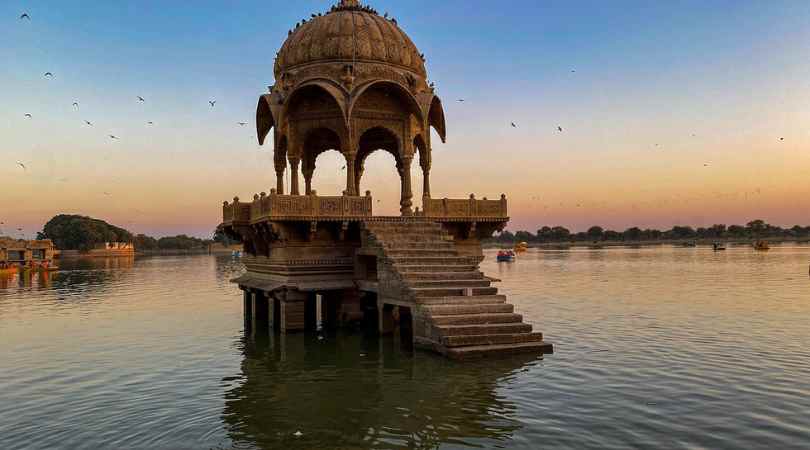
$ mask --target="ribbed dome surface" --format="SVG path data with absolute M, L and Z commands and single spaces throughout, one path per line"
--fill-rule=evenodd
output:
M 286 40 L 278 54 L 275 66 L 276 78 L 285 71 L 295 67 L 312 63 L 329 61 L 386 63 L 402 67 L 426 77 L 424 62 L 417 48 L 410 39 L 393 20 L 382 17 L 369 8 L 362 8 L 351 2 L 343 2 L 330 12 L 321 16 L 317 16 L 297 27 Z

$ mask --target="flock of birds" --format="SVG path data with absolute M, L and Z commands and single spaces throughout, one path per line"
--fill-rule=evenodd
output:
M 19 16 L 19 20 L 24 21 L 32 21 L 30 13 L 24 12 Z M 17 161 L 17 165 L 24 171 L 28 172 L 28 168 L 25 163 L 21 161 Z M 54 79 L 54 73 L 50 71 L 43 73 L 43 77 L 47 79 Z M 142 96 L 137 94 L 136 99 L 138 103 L 145 103 L 148 101 Z M 212 99 L 208 101 L 210 108 L 215 108 L 218 100 Z M 73 108 L 77 111 L 81 108 L 78 100 L 72 103 Z M 120 140 L 119 136 L 112 134 L 107 134 L 108 138 L 112 140 Z M 85 119 L 84 124 L 89 127 L 94 127 L 93 122 Z M 563 133 L 565 130 L 560 124 L 556 128 L 557 133 Z M 31 113 L 25 113 L 24 118 L 31 120 L 34 118 Z M 249 123 L 241 121 L 236 124 L 242 128 Z M 518 124 L 514 121 L 510 122 L 511 128 L 518 128 Z M 460 98 L 456 100 L 459 103 L 465 103 L 468 99 Z M 155 125 L 154 121 L 148 121 L 146 125 L 151 126 Z M 780 137 L 779 140 L 781 142 L 785 141 L 785 137 Z M 709 167 L 710 163 L 704 163 L 703 167 Z M 571 69 L 570 73 L 576 73 L 576 69 Z M 656 148 L 661 147 L 660 143 L 655 145 Z M 577 204 L 577 207 L 582 207 L 582 204 Z M 111 195 L 110 193 L 104 192 L 105 195 Z M 345 166 L 343 166 L 342 171 L 345 171 Z M 550 207 L 546 204 L 545 209 Z M 697 135 L 692 134 L 693 138 Z M 748 192 L 745 197 L 748 198 Z M 564 205 L 560 204 L 561 208 Z M 537 199 L 533 197 L 532 200 Z
M 31 21 L 32 19 L 30 13 L 24 12 L 19 17 L 19 21 Z M 54 79 L 55 76 L 53 72 L 48 71 L 43 74 L 43 78 L 48 79 Z M 28 168 L 23 162 L 17 160 L 17 164 L 23 171 L 27 172 Z M 142 96 L 137 94 L 136 99 L 138 103 L 145 103 L 148 101 Z M 214 109 L 218 101 L 214 99 L 208 101 L 210 108 Z M 74 101 L 71 106 L 77 111 L 80 109 L 80 105 L 79 101 Z M 108 134 L 107 137 L 111 140 L 120 140 L 120 137 L 114 134 Z M 84 119 L 83 121 L 86 126 L 90 127 L 94 127 L 94 123 L 89 120 Z M 33 114 L 29 113 L 25 113 L 24 116 L 26 119 L 33 120 L 34 118 Z M 247 126 L 247 122 L 236 122 L 241 127 Z M 155 125 L 155 121 L 147 121 L 147 125 L 151 126 Z

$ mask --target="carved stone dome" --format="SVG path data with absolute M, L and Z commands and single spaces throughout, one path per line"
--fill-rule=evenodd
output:
M 402 68 L 426 79 L 426 72 L 423 57 L 405 32 L 400 29 L 394 19 L 381 16 L 372 8 L 360 5 L 359 0 L 342 0 L 325 14 L 316 16 L 297 25 L 291 32 L 277 55 L 274 72 L 277 80 L 287 71 L 320 62 L 361 63 L 382 63 Z

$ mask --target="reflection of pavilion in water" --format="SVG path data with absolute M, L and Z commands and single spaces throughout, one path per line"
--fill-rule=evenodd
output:
M 342 334 L 321 340 L 314 335 L 271 335 L 248 340 L 245 344 L 240 383 L 230 378 L 223 381 L 235 385 L 226 393 L 223 419 L 234 446 L 266 449 L 287 448 L 436 448 L 443 444 L 472 445 L 487 447 L 505 443 L 521 426 L 512 417 L 515 406 L 497 392 L 499 385 L 537 357 L 518 356 L 486 362 L 473 362 L 460 366 L 429 354 L 419 353 L 409 356 L 395 350 L 396 342 L 390 339 L 379 339 L 371 333 Z

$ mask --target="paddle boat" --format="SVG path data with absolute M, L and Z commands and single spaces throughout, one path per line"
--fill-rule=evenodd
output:
M 515 261 L 516 256 L 514 251 L 508 250 L 502 250 L 498 252 L 497 257 L 497 261 L 500 262 L 511 262 Z
M 725 244 L 719 242 L 715 242 L 714 244 L 713 242 L 713 249 L 715 252 L 720 251 L 725 251 L 726 249 L 726 248 Z
M 514 247 L 514 252 L 518 253 L 522 253 L 527 251 L 529 247 L 528 243 L 526 242 L 519 242 L 521 243 L 517 243 Z
M 754 249 L 758 251 L 766 251 L 770 250 L 770 246 L 768 242 L 763 240 L 758 240 L 754 245 Z

